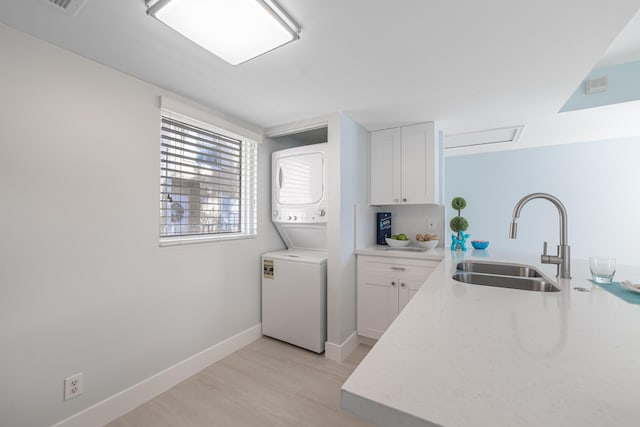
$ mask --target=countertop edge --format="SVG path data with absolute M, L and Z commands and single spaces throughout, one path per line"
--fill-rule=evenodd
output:
M 372 246 L 364 248 L 355 249 L 355 255 L 372 256 L 376 256 L 392 258 L 417 259 L 442 261 L 445 257 L 445 248 L 439 247 L 421 252 L 414 252 L 398 250 L 390 250 L 388 246 L 379 245 L 377 246 Z
M 342 389 L 341 390 L 341 408 L 347 412 L 371 423 L 382 427 L 391 426 L 416 427 L 438 427 L 439 425 L 416 417 L 406 413 L 363 397 Z

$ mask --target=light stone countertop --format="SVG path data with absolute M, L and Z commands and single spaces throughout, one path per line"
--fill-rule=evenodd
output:
M 440 250 L 443 260 L 342 387 L 342 405 L 347 411 L 382 426 L 617 426 L 640 426 L 640 305 L 631 305 L 587 281 L 589 270 L 586 260 L 572 260 L 572 280 L 560 280 L 561 292 L 534 292 L 461 283 L 450 278 L 460 258 L 517 262 L 534 266 L 555 280 L 555 266 L 539 264 L 539 255 L 499 253 L 490 249 L 486 251 L 455 252 Z M 640 282 L 640 268 L 619 266 L 615 279 Z M 578 292 L 574 287 L 586 287 L 590 292 Z M 375 255 L 362 249 L 359 254 Z
M 377 245 L 359 249 L 354 252 L 358 255 L 381 256 L 393 258 L 418 259 L 437 260 L 442 260 L 445 256 L 445 249 L 440 247 L 439 247 L 421 252 L 412 252 L 410 251 L 393 249 L 385 245 Z M 409 248 L 417 248 L 414 246 L 410 245 Z

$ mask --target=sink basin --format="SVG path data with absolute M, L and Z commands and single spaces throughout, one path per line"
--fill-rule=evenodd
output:
M 506 276 L 531 277 L 541 278 L 544 276 L 536 269 L 530 266 L 515 264 L 482 262 L 464 261 L 457 264 L 456 269 L 460 271 L 490 274 Z
M 554 283 L 534 267 L 517 264 L 465 261 L 457 264 L 453 279 L 464 283 L 524 290 L 543 292 L 556 292 L 560 290 Z
M 453 275 L 453 279 L 465 283 L 506 288 L 544 292 L 556 292 L 560 290 L 551 282 L 541 278 L 534 278 L 511 276 L 505 276 L 486 274 L 458 272 Z

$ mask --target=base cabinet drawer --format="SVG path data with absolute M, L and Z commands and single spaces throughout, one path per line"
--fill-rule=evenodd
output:
M 439 263 L 440 261 L 407 259 L 390 259 L 385 257 L 367 256 L 359 255 L 357 261 L 357 329 L 359 335 L 376 339 L 380 337 L 399 313 L 413 296 Z

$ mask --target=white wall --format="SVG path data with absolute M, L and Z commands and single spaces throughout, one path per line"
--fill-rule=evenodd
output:
M 375 208 L 377 212 L 392 212 L 392 233 L 395 234 L 405 233 L 411 240 L 415 241 L 416 234 L 436 234 L 441 238 L 438 247 L 443 247 L 445 238 L 444 213 L 444 207 L 436 205 L 399 205 L 397 206 L 381 206 Z M 432 231 L 427 231 L 427 218 L 433 218 L 435 229 Z
M 162 90 L 29 37 L 0 25 L 2 115 L 0 124 L 0 426 L 44 426 L 59 421 L 221 341 L 260 322 L 260 253 L 284 247 L 270 221 L 270 143 L 259 148 L 259 238 L 163 248 L 158 247 L 159 169 L 159 95 L 167 94 Z M 80 371 L 85 375 L 85 394 L 69 402 L 62 401 L 63 378 Z
M 640 197 L 635 186 L 638 180 L 638 160 L 640 156 L 640 138 L 580 143 L 446 158 L 445 200 L 447 220 L 456 215 L 449 203 L 454 196 L 464 196 L 468 203 L 461 215 L 469 220 L 471 239 L 491 240 L 490 247 L 537 254 L 542 252 L 543 241 L 549 241 L 549 251 L 555 254 L 559 236 L 559 222 L 557 209 L 545 200 L 533 200 L 523 208 L 518 224 L 518 237 L 515 241 L 507 238 L 514 206 L 521 197 L 533 192 L 546 192 L 554 195 L 562 201 L 568 211 L 568 238 L 573 257 L 584 258 L 598 254 L 617 257 L 620 264 L 640 264 L 637 248 L 640 238 L 640 229 L 636 223 L 637 214 L 640 210 Z M 450 232 L 446 242 L 451 243 Z
M 338 345 L 342 344 L 356 329 L 356 301 L 355 234 L 355 204 L 367 203 L 368 185 L 368 132 L 344 114 L 335 114 L 329 121 L 329 191 L 328 246 L 329 253 L 328 264 L 328 342 Z

